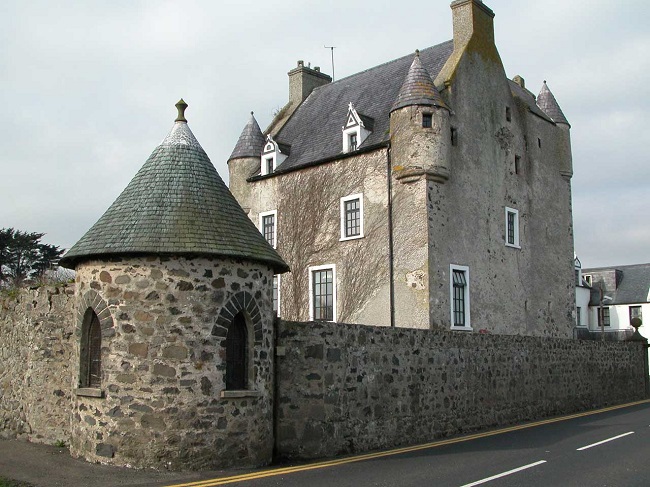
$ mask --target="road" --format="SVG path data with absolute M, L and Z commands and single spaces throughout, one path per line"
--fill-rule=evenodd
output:
M 552 486 L 572 487 L 599 486 L 648 487 L 650 482 L 650 404 L 646 403 L 593 414 L 577 415 L 571 419 L 544 421 L 532 426 L 521 426 L 408 448 L 304 465 L 261 470 L 241 475 L 173 485 L 177 487 L 210 487 L 220 485 L 235 485 L 239 487 L 301 486 L 320 487 L 330 486 L 343 487 L 406 487 L 410 486 L 469 487 L 484 485 L 491 487 Z

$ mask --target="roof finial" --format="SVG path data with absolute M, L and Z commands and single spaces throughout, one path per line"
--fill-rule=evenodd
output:
M 185 110 L 188 106 L 186 102 L 181 98 L 175 105 L 178 111 L 178 115 L 175 121 L 176 122 L 187 122 L 187 121 L 184 114 Z
M 254 116 L 254 111 L 252 111 L 250 112 L 251 116 Z
M 415 54 L 418 58 L 420 54 L 420 53 L 419 49 L 417 49 L 415 50 Z

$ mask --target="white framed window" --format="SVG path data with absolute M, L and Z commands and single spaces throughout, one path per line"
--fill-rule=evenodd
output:
M 341 241 L 362 238 L 364 235 L 363 216 L 363 194 L 354 194 L 340 198 L 340 225 Z
M 520 248 L 519 239 L 519 211 L 513 208 L 505 207 L 505 228 L 506 232 L 505 239 L 505 245 L 511 247 Z
M 259 215 L 259 227 L 260 231 L 267 241 L 273 248 L 277 248 L 277 210 L 271 210 L 273 211 L 261 212 Z
M 336 304 L 337 300 L 336 283 L 336 267 L 333 263 L 327 265 L 315 266 L 309 267 L 309 317 L 310 321 L 335 321 L 337 308 Z
M 456 330 L 465 330 L 472 331 L 470 316 L 470 293 L 469 288 L 470 282 L 469 267 L 465 266 L 450 264 L 450 300 L 451 322 L 451 329 Z
M 264 162 L 265 166 L 265 171 L 262 171 L 266 174 L 274 173 L 275 169 L 275 157 L 271 156 L 272 157 L 267 157 Z
M 584 274 L 586 275 L 583 275 L 584 280 L 586 281 L 589 286 L 592 286 L 592 276 L 588 274 Z
M 273 291 L 272 297 L 273 309 L 275 312 L 276 316 L 280 316 L 281 308 L 281 293 L 280 289 L 281 281 L 281 275 L 273 275 Z
M 609 307 L 599 307 L 598 310 L 598 326 L 611 327 L 610 309 Z

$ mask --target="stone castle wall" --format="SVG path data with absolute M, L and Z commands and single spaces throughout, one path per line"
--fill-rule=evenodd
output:
M 41 288 L 34 290 L 22 290 L 14 296 L 0 296 L 0 438 L 18 437 L 29 441 L 52 444 L 58 441 L 68 441 L 70 434 L 70 410 L 73 379 L 77 370 L 72 361 L 74 342 L 73 335 L 74 285 L 51 288 Z
M 441 437 L 641 399 L 645 396 L 643 350 L 639 343 L 601 342 L 522 336 L 510 336 L 324 323 L 280 322 L 278 345 L 283 356 L 278 357 L 279 392 L 276 431 L 276 449 L 283 458 L 315 458 L 430 441 Z
M 104 295 L 114 323 L 103 345 L 114 350 L 107 358 L 101 398 L 77 396 L 79 339 L 73 287 L 24 291 L 19 296 L 0 300 L 0 435 L 51 444 L 60 440 L 70 442 L 73 454 L 104 463 L 195 469 L 226 465 L 250 465 L 252 457 L 263 463 L 269 460 L 275 434 L 277 455 L 287 458 L 312 458 L 424 442 L 451 435 L 644 398 L 644 351 L 638 343 L 587 341 L 324 323 L 278 322 L 276 425 L 272 433 L 272 335 L 270 323 L 266 323 L 255 346 L 255 393 L 245 397 L 220 397 L 224 386 L 218 305 L 238 293 L 242 285 L 253 292 L 261 306 L 270 306 L 270 298 L 247 286 L 248 278 L 261 271 L 233 261 L 224 266 L 202 259 L 182 270 L 175 261 L 144 261 L 89 266 L 81 270 L 91 290 Z M 124 293 L 134 293 L 135 304 L 124 303 Z M 114 288 L 118 279 L 125 289 Z

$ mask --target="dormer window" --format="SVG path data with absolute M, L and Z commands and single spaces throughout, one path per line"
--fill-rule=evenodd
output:
M 358 114 L 350 102 L 348 107 L 348 111 L 346 119 L 346 124 L 342 127 L 343 137 L 343 152 L 345 153 L 357 151 L 372 131 L 374 121 L 371 118 Z
M 272 174 L 276 169 L 289 155 L 289 147 L 285 145 L 280 144 L 273 140 L 272 136 L 268 134 L 261 157 L 261 176 Z

